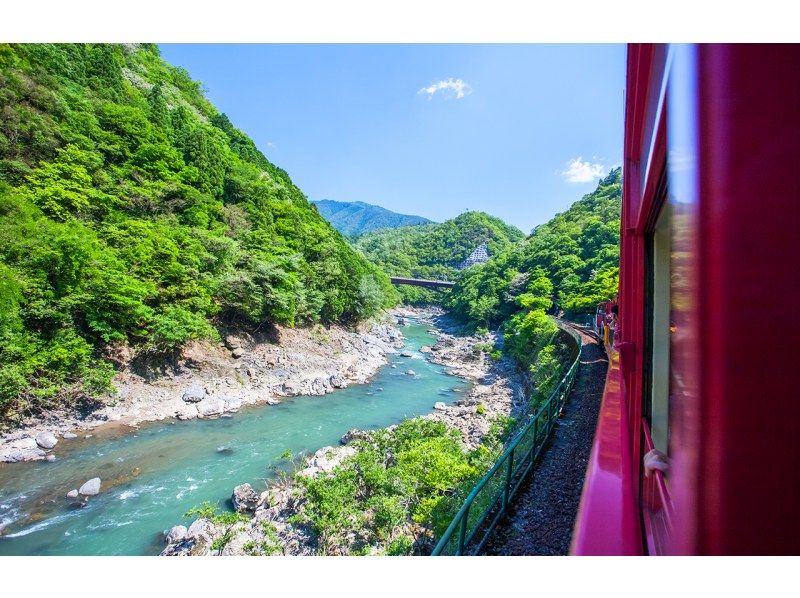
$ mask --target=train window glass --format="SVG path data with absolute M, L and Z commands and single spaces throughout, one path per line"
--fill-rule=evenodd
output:
M 669 389 L 669 368 L 670 284 L 670 242 L 669 209 L 665 204 L 656 223 L 652 239 L 653 246 L 652 263 L 653 267 L 652 288 L 652 337 L 650 407 L 651 431 L 654 447 L 668 455 L 668 431 L 669 411 L 668 407 Z

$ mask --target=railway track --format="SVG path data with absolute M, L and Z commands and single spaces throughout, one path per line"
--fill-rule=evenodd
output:
M 605 352 L 594 334 L 582 327 L 564 321 L 581 336 L 581 363 L 577 377 L 566 402 L 562 414 L 535 467 L 483 550 L 485 555 L 564 555 L 568 553 L 588 460 L 592 445 L 608 362 Z

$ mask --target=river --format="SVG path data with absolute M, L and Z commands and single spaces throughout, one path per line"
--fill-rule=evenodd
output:
M 280 456 L 288 450 L 297 457 L 335 443 L 350 428 L 373 429 L 397 423 L 406 418 L 431 412 L 435 401 L 451 403 L 468 390 L 469 382 L 446 374 L 443 367 L 428 362 L 418 348 L 436 342 L 425 326 L 412 321 L 403 331 L 411 358 L 394 355 L 369 383 L 350 387 L 321 397 L 297 397 L 273 406 L 246 407 L 230 418 L 161 422 L 143 425 L 134 432 L 109 426 L 94 431 L 90 439 L 61 440 L 54 451 L 57 460 L 0 465 L 0 555 L 157 555 L 163 547 L 163 532 L 183 520 L 187 510 L 209 500 L 227 509 L 233 486 L 248 481 L 258 492 L 289 463 Z M 104 481 L 101 494 L 91 498 L 85 507 L 65 498 L 66 493 L 96 475 Z M 405 374 L 411 367 L 417 376 Z

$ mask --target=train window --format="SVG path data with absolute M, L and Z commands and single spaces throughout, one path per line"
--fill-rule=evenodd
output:
M 650 357 L 651 361 L 650 382 L 650 420 L 652 439 L 656 449 L 668 454 L 669 391 L 670 329 L 670 229 L 669 206 L 664 205 L 656 223 L 652 236 L 652 269 L 650 309 L 652 327 L 650 331 L 651 346 Z

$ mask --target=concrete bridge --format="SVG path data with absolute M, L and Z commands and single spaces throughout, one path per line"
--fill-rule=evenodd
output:
M 391 283 L 398 285 L 407 285 L 418 286 L 437 290 L 453 288 L 455 283 L 447 281 L 430 280 L 409 278 L 391 277 Z

